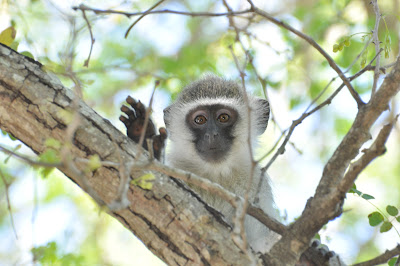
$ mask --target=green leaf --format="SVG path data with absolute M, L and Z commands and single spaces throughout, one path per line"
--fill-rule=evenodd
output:
M 59 150 L 61 147 L 61 142 L 53 138 L 47 138 L 45 142 L 45 146 L 48 148 L 53 148 L 55 150 Z
M 34 59 L 34 56 L 28 51 L 24 51 L 22 52 L 21 53 L 21 54 L 30 58 Z
M 67 110 L 61 109 L 58 113 L 61 118 L 65 124 L 70 124 L 72 122 L 74 115 L 71 111 Z
M 19 42 L 15 41 L 14 40 L 10 46 L 10 48 L 11 48 L 16 51 L 18 50 Z
M 3 130 L 1 130 L 1 131 L 4 136 L 8 136 L 10 139 L 14 141 L 17 140 L 13 135 Z
M 339 45 L 338 44 L 334 44 L 333 47 L 333 52 L 335 53 L 339 51 Z
M 340 135 L 343 136 L 348 132 L 351 127 L 352 123 L 352 122 L 350 119 L 342 117 L 338 117 L 334 122 L 335 132 Z
M 366 64 L 366 58 L 362 58 L 361 62 L 360 63 L 361 67 L 364 68 Z
M 53 264 L 58 261 L 57 260 L 57 244 L 54 242 L 50 242 L 45 246 L 41 246 L 33 248 L 32 249 L 31 251 L 33 255 L 35 261 L 38 261 L 42 263 Z
M 0 33 L 0 43 L 4 44 L 5 45 L 10 46 L 14 40 L 16 35 L 16 31 L 14 27 L 11 26 L 9 27 Z
M 102 166 L 100 158 L 98 154 L 96 154 L 91 156 L 90 155 L 89 161 L 87 166 L 91 172 L 92 171 L 93 171 L 101 167 Z
M 354 188 L 351 188 L 349 191 L 349 193 L 353 193 L 358 195 L 359 196 L 363 195 L 362 194 L 362 192 Z
M 367 200 L 376 199 L 374 197 L 368 194 L 362 194 L 361 197 Z
M 380 232 L 383 233 L 388 231 L 393 227 L 392 223 L 391 223 L 387 221 L 386 221 L 381 225 L 380 230 Z
M 142 188 L 143 189 L 147 190 L 151 190 L 153 186 L 152 182 L 151 181 L 155 180 L 155 176 L 151 173 L 148 173 L 144 175 L 131 181 L 131 184 L 133 184 Z
M 77 266 L 82 265 L 88 265 L 84 262 L 84 257 L 80 255 L 76 255 L 71 253 L 68 253 L 64 255 L 60 254 L 61 252 L 59 247 L 58 249 L 57 243 L 53 241 L 48 243 L 45 245 L 32 248 L 31 251 L 34 261 L 40 262 L 40 265 L 73 265 Z
M 290 108 L 291 110 L 296 107 L 303 102 L 302 101 L 299 97 L 293 97 L 295 98 L 291 98 L 290 101 Z
M 378 212 L 374 212 L 368 215 L 369 223 L 372 226 L 376 226 L 383 222 L 384 218 L 381 213 Z
M 397 216 L 399 212 L 397 208 L 394 206 L 388 205 L 386 208 L 387 213 L 392 216 Z
M 42 178 L 47 178 L 52 172 L 54 169 L 54 167 L 44 167 L 39 170 L 40 174 L 44 177 Z
M 56 164 L 60 163 L 61 160 L 59 156 L 59 152 L 53 149 L 47 149 L 46 151 L 39 155 L 39 161 L 51 164 Z M 50 174 L 54 169 L 54 167 L 42 167 L 40 170 L 40 172 L 43 176 L 45 178 L 49 176 Z
M 53 149 L 46 149 L 43 153 L 39 155 L 39 161 L 47 163 L 52 163 L 56 164 L 60 162 L 60 159 L 57 151 Z
M 90 79 L 92 80 L 87 80 L 86 83 L 86 85 L 93 85 L 95 81 L 94 79 Z
M 400 224 L 400 216 L 397 216 L 396 219 Z
M 400 257 L 393 257 L 395 258 L 391 258 L 388 262 L 388 265 L 390 266 L 394 266 L 397 261 L 399 258 Z

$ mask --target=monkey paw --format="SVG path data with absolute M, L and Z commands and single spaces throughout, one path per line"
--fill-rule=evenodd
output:
M 132 97 L 128 96 L 126 101 L 131 107 L 126 106 L 122 104 L 121 111 L 127 115 L 125 116 L 121 115 L 119 118 L 121 122 L 123 122 L 126 127 L 128 137 L 137 143 L 140 141 L 140 138 L 144 128 L 146 113 L 147 108 L 139 101 L 134 100 Z M 165 146 L 165 141 L 167 137 L 167 133 L 165 128 L 160 128 L 158 136 L 156 133 L 156 129 L 153 122 L 149 117 L 147 126 L 144 137 L 143 146 L 146 150 L 149 150 L 147 144 L 147 139 L 152 139 L 154 156 L 159 161 Z
M 299 261 L 295 266 L 318 266 L 322 265 L 331 266 L 342 266 L 346 265 L 334 251 L 330 251 L 328 247 L 320 243 L 320 241 L 315 239 L 312 242 L 310 246 L 302 255 Z

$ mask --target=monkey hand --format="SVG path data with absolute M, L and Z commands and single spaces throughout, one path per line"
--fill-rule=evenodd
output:
M 139 143 L 141 135 L 144 129 L 145 120 L 146 114 L 146 108 L 141 102 L 136 100 L 129 96 L 128 95 L 126 101 L 131 107 L 126 106 L 122 104 L 121 111 L 127 115 L 125 116 L 121 115 L 119 118 L 121 122 L 123 122 L 127 129 L 127 133 L 128 137 L 137 143 Z M 156 135 L 156 129 L 153 122 L 149 117 L 147 127 L 145 130 L 144 136 L 143 147 L 147 150 L 149 150 L 147 144 L 147 139 L 151 139 L 153 144 L 153 152 L 156 159 L 160 160 L 165 145 L 165 141 L 167 137 L 167 133 L 165 128 L 159 128 L 159 135 Z
M 330 251 L 328 247 L 320 243 L 320 241 L 315 239 L 312 242 L 310 246 L 302 255 L 299 261 L 295 266 L 323 266 L 321 265 L 328 266 L 344 266 L 346 265 L 334 251 Z

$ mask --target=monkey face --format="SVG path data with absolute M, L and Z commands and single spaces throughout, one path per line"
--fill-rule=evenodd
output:
M 211 162 L 218 162 L 227 157 L 226 155 L 231 149 L 232 144 L 234 140 L 233 131 L 238 119 L 238 113 L 234 108 L 219 104 L 213 105 L 202 105 L 190 111 L 186 116 L 186 123 L 193 136 L 193 142 L 197 152 L 204 161 Z

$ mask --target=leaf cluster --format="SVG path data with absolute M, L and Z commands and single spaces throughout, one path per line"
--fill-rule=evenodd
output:
M 71 265 L 85 265 L 84 258 L 83 256 L 71 253 L 63 254 L 59 254 L 61 253 L 58 246 L 56 242 L 52 241 L 45 245 L 32 248 L 31 250 L 34 262 L 39 262 L 43 265 L 66 265 L 64 266 Z
M 380 225 L 380 232 L 382 233 L 387 232 L 393 228 L 393 222 L 396 221 L 400 223 L 400 218 L 399 211 L 397 207 L 391 205 L 387 205 L 386 208 L 386 213 L 390 216 L 388 216 L 378 208 L 374 205 L 377 210 L 373 212 L 368 215 L 368 219 L 370 226 L 374 227 Z M 351 193 L 355 194 L 368 201 L 376 198 L 371 195 L 363 193 L 357 189 L 355 184 L 354 183 L 353 188 L 350 189 L 349 193 Z

